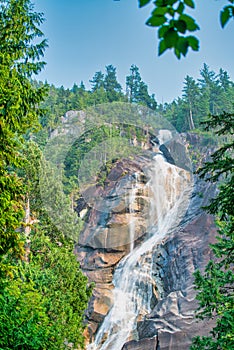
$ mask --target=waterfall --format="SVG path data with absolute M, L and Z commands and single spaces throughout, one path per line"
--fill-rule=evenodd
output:
M 132 181 L 132 184 L 130 192 L 128 198 L 129 196 L 128 200 L 125 201 L 129 208 L 129 213 L 132 214 L 130 218 L 129 227 L 130 248 L 130 252 L 132 251 L 134 247 L 135 233 L 135 224 L 136 218 L 134 214 L 135 210 L 135 204 L 136 206 L 135 200 L 136 202 L 136 196 L 138 189 L 138 184 L 139 186 L 138 179 L 138 175 L 136 172 L 134 175 L 134 181 Z
M 189 202 L 191 191 L 191 174 L 184 170 L 168 163 L 164 159 L 162 155 L 158 155 L 154 157 L 150 174 L 150 179 L 147 185 L 151 194 L 148 230 L 148 239 L 139 246 L 131 250 L 129 254 L 120 262 L 115 271 L 113 279 L 113 283 L 115 287 L 113 293 L 114 298 L 112 307 L 103 322 L 98 331 L 94 342 L 87 347 L 88 350 L 120 350 L 127 341 L 131 339 L 137 339 L 137 334 L 136 330 L 137 322 L 151 311 L 152 289 L 156 282 L 152 278 L 152 252 L 155 251 L 157 245 L 176 227 L 182 219 L 186 211 Z M 135 192 L 133 190 L 130 195 L 135 196 Z M 160 298 L 160 289 L 158 292 Z

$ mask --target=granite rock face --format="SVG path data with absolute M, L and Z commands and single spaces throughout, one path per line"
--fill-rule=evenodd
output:
M 205 214 L 200 214 L 189 223 L 176 232 L 165 241 L 154 254 L 154 268 L 153 268 L 156 284 L 159 280 L 162 287 L 161 295 L 152 311 L 143 321 L 139 322 L 137 331 L 140 341 L 132 345 L 130 341 L 123 349 L 136 349 L 139 344 L 144 344 L 143 340 L 149 340 L 153 337 L 157 336 L 157 349 L 174 350 L 187 350 L 191 344 L 192 337 L 199 335 L 204 335 L 208 333 L 211 326 L 208 322 L 196 322 L 195 315 L 195 311 L 197 307 L 197 302 L 195 299 L 195 292 L 193 288 L 193 273 L 197 268 L 202 269 L 211 257 L 209 243 L 213 243 L 216 232 L 212 217 Z M 138 349 L 144 349 L 143 346 Z
M 95 286 L 93 296 L 90 301 L 86 316 L 88 321 L 88 328 L 86 336 L 89 340 L 93 340 L 93 337 L 99 325 L 103 320 L 112 304 L 112 291 L 113 287 L 112 280 L 115 267 L 118 263 L 129 251 L 132 245 L 140 243 L 146 231 L 148 216 L 150 192 L 146 185 L 147 179 L 147 169 L 152 159 L 152 153 L 145 157 L 138 157 L 133 160 L 123 159 L 115 164 L 108 175 L 105 182 L 104 186 L 96 186 L 88 188 L 76 206 L 78 212 L 86 211 L 86 225 L 80 236 L 79 242 L 76 251 L 82 270 L 89 279 L 89 281 L 95 282 Z M 131 237 L 131 223 L 134 224 L 134 237 Z M 90 204 L 89 200 L 97 197 L 97 203 Z M 134 200 L 130 202 L 131 196 L 134 196 Z M 100 197 L 102 200 L 100 204 L 98 200 Z
M 196 179 L 190 205 L 184 218 L 179 227 L 162 241 L 160 245 L 156 247 L 151 258 L 153 262 L 153 278 L 156 289 L 152 297 L 151 312 L 139 320 L 133 337 L 123 346 L 121 350 L 188 350 L 193 336 L 198 335 L 208 334 L 211 324 L 204 322 L 197 322 L 195 318 L 195 311 L 197 307 L 193 285 L 194 281 L 193 274 L 196 269 L 203 269 L 211 257 L 209 244 L 215 241 L 216 231 L 213 218 L 199 209 L 214 195 L 215 189 L 206 183 Z M 85 211 L 86 226 L 82 232 L 76 251 L 82 270 L 95 285 L 93 296 L 90 301 L 86 316 L 88 325 L 85 336 L 88 342 L 92 342 L 99 327 L 111 307 L 113 298 L 112 292 L 114 287 L 112 281 L 114 271 L 116 266 L 120 261 L 130 250 L 132 245 L 140 245 L 147 233 L 147 221 L 151 193 L 145 184 L 147 183 L 147 170 L 153 157 L 149 154 L 145 157 L 118 161 L 110 172 L 103 186 L 96 186 L 87 189 L 77 206 L 77 212 Z M 101 202 L 94 205 L 89 203 L 92 198 L 102 198 Z M 127 201 L 129 194 L 135 196 L 134 205 Z M 134 223 L 135 237 L 131 237 L 130 223 Z M 176 150 L 173 154 L 174 159 Z M 179 157 L 176 161 L 180 161 Z

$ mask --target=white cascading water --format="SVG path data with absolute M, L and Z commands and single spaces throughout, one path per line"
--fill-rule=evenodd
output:
M 179 223 L 183 217 L 188 206 L 189 201 L 192 188 L 190 173 L 166 162 L 161 154 L 154 157 L 150 179 L 147 185 L 151 194 L 150 202 L 149 225 L 148 230 L 150 238 L 144 242 L 141 246 L 131 250 L 129 254 L 121 261 L 116 269 L 113 279 L 113 283 L 115 287 L 113 291 L 114 296 L 113 305 L 99 329 L 94 342 L 87 347 L 87 350 L 120 350 L 129 339 L 137 339 L 136 332 L 137 321 L 151 311 L 152 289 L 156 282 L 152 279 L 152 253 L 165 236 L 171 232 Z M 135 200 L 135 191 L 130 194 Z
M 132 214 L 134 214 L 135 209 L 134 205 L 135 206 L 136 195 L 138 190 L 138 175 L 139 174 L 135 173 L 135 181 L 132 182 L 132 187 L 128 197 L 130 198 L 126 199 L 126 205 L 128 205 L 129 209 L 129 213 Z M 130 221 L 129 224 L 129 229 L 130 247 L 130 252 L 132 251 L 134 247 L 135 235 L 135 225 L 136 217 L 133 215 L 131 215 Z

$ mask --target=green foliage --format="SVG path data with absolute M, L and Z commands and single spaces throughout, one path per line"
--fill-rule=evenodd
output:
M 173 49 L 177 58 L 180 59 L 182 54 L 185 57 L 190 47 L 194 51 L 199 51 L 199 41 L 196 36 L 190 35 L 190 32 L 194 32 L 200 29 L 194 18 L 188 14 L 192 9 L 195 9 L 195 2 L 192 0 L 158 0 L 154 1 L 146 0 L 138 0 L 139 6 L 140 8 L 152 2 L 156 8 L 152 11 L 151 16 L 146 22 L 147 25 L 151 27 L 158 27 L 158 35 L 159 43 L 158 54 L 160 55 L 169 49 Z M 233 0 L 227 0 L 231 4 L 224 7 L 220 13 L 220 23 L 223 28 L 231 18 L 234 18 L 234 11 Z
M 139 71 L 139 68 L 135 65 L 131 65 L 130 70 L 130 75 L 126 77 L 126 89 L 129 103 L 130 102 L 132 102 L 144 105 L 154 110 L 156 109 L 157 104 L 155 100 L 154 95 L 150 96 L 148 92 L 148 88 L 146 84 L 142 81 Z
M 46 346 L 50 331 L 50 321 L 45 309 L 45 298 L 35 287 L 34 281 L 26 281 L 25 276 L 18 272 L 18 275 L 12 280 L 9 279 L 1 280 L 0 293 L 0 348 L 5 350 L 19 349 L 40 350 L 48 348 Z
M 222 69 L 221 68 L 218 74 L 210 70 L 208 65 L 205 63 L 200 71 L 200 77 L 197 81 L 191 77 L 187 76 L 185 77 L 182 98 L 179 98 L 171 103 L 160 107 L 158 107 L 160 112 L 174 125 L 179 132 L 182 132 L 194 129 L 198 129 L 202 130 L 203 126 L 201 123 L 206 118 L 209 113 L 214 114 L 218 114 L 224 112 L 232 112 L 233 110 L 234 84 L 230 79 L 227 72 Z
M 92 80 L 90 80 L 90 82 L 92 85 L 92 90 L 93 92 L 101 88 L 104 88 L 105 83 L 104 80 L 104 75 L 101 71 L 97 71 L 99 72 L 96 72 Z
M 6 253 L 10 252 L 12 249 L 19 254 L 22 254 L 22 240 L 19 233 L 15 230 L 20 227 L 23 217 L 24 197 L 25 191 L 22 181 L 18 177 L 14 169 L 18 168 L 23 166 L 24 160 L 20 153 L 23 140 L 22 135 L 30 128 L 35 128 L 39 126 L 38 121 L 38 117 L 43 112 L 38 106 L 43 99 L 46 89 L 44 85 L 37 89 L 32 83 L 31 80 L 32 75 L 38 73 L 43 68 L 44 64 L 40 59 L 47 44 L 45 40 L 41 39 L 43 35 L 38 26 L 43 22 L 43 15 L 33 12 L 33 7 L 29 0 L 8 0 L 0 2 L 0 143 L 1 147 L 0 162 L 0 213 L 1 217 L 0 228 L 0 259 L 1 269 L 6 270 L 2 263 L 2 259 Z
M 30 209 L 31 217 L 35 219 L 37 223 L 33 225 L 29 238 L 29 253 L 25 262 L 23 262 L 17 267 L 23 276 L 24 286 L 29 283 L 33 284 L 32 297 L 37 294 L 43 298 L 38 301 L 38 306 L 43 307 L 43 311 L 48 320 L 45 336 L 41 345 L 40 349 L 65 349 L 70 347 L 67 345 L 73 343 L 74 347 L 80 346 L 82 349 L 84 340 L 83 333 L 85 327 L 84 322 L 84 311 L 87 307 L 88 300 L 91 294 L 92 289 L 88 284 L 87 278 L 83 275 L 76 260 L 74 253 L 74 240 L 77 240 L 81 227 L 79 219 L 71 209 L 68 197 L 64 194 L 61 181 L 56 177 L 54 172 L 49 163 L 45 161 L 39 147 L 33 142 L 28 142 L 24 150 L 24 154 L 29 160 L 25 165 L 23 174 L 27 188 L 27 194 L 30 205 Z M 44 181 L 42 174 L 44 174 L 48 185 L 41 183 Z M 48 203 L 54 205 L 47 207 Z M 75 225 L 74 221 L 75 219 L 78 223 Z M 35 335 L 31 333 L 32 338 Z
M 121 91 L 122 89 L 120 84 L 118 83 L 116 75 L 116 68 L 111 65 L 107 65 L 109 66 L 106 66 L 106 73 L 104 81 L 104 87 L 107 94 L 107 96 L 108 102 L 119 101 L 121 101 L 123 97 L 123 95 Z
M 199 302 L 198 317 L 202 319 L 207 318 L 215 320 L 215 325 L 209 336 L 203 337 L 196 337 L 193 342 L 191 349 L 211 349 L 232 349 L 234 346 L 234 273 L 233 269 L 234 249 L 234 210 L 233 206 L 234 194 L 234 175 L 233 171 L 234 165 L 234 160 L 233 156 L 234 146 L 233 136 L 234 132 L 234 114 L 223 113 L 222 115 L 214 115 L 205 123 L 206 129 L 215 128 L 215 135 L 226 135 L 226 142 L 216 151 L 211 156 L 212 160 L 206 163 L 198 172 L 206 181 L 215 182 L 221 180 L 221 184 L 217 195 L 205 209 L 210 213 L 216 215 L 217 219 L 218 233 L 217 242 L 211 246 L 215 259 L 210 261 L 206 267 L 204 274 L 199 271 L 195 272 L 195 284 L 198 291 L 197 298 Z
M 33 234 L 32 238 L 30 260 L 30 264 L 23 264 L 24 272 L 26 277 L 34 282 L 36 288 L 44 298 L 44 306 L 50 323 L 48 339 L 46 345 L 46 349 L 63 349 L 68 348 L 63 344 L 72 342 L 75 349 L 80 345 L 83 349 L 84 343 L 83 331 L 85 327 L 84 322 L 84 312 L 87 307 L 88 300 L 91 295 L 92 288 L 88 286 L 88 280 L 82 273 L 73 251 L 74 247 L 72 241 L 64 240 L 63 243 L 58 240 L 53 243 L 49 237 L 39 230 Z
M 155 9 L 152 11 L 151 16 L 146 23 L 149 26 L 154 27 L 158 27 L 159 48 L 158 51 L 159 55 L 163 54 L 166 50 L 170 49 L 174 49 L 175 54 L 180 60 L 181 55 L 186 56 L 189 47 L 195 51 L 199 51 L 199 43 L 198 39 L 194 36 L 190 35 L 189 32 L 193 32 L 200 29 L 195 20 L 190 15 L 186 14 L 187 8 L 194 9 L 195 7 L 193 0 L 186 0 L 182 1 L 174 0 L 158 0 L 154 1 Z M 139 1 L 140 8 L 150 2 L 149 1 L 145 2 Z
M 66 157 L 65 164 L 65 174 L 68 179 L 73 176 L 77 176 L 81 163 L 86 154 L 90 152 L 93 148 L 95 149 L 100 143 L 104 142 L 109 139 L 119 136 L 119 131 L 117 128 L 107 125 L 103 125 L 98 128 L 87 130 L 86 134 L 82 134 L 80 138 L 76 140 L 70 149 Z M 90 164 L 90 171 L 92 174 L 92 164 Z M 98 162 L 98 157 L 96 159 Z
M 234 6 L 232 5 L 227 5 L 229 6 L 226 6 L 221 10 L 220 15 L 220 21 L 222 28 L 224 28 L 230 19 L 234 17 Z M 230 3 L 233 4 L 234 2 L 233 0 L 229 0 Z
M 38 138 L 41 145 L 45 144 L 47 136 L 58 123 L 57 111 L 66 110 L 69 104 L 70 91 L 61 88 L 57 98 L 64 98 L 58 109 L 54 109 L 52 114 L 42 112 L 44 108 L 55 103 L 57 91 L 54 87 L 50 88 L 49 102 L 47 106 L 41 104 L 48 88 L 47 84 L 33 82 L 31 77 L 41 71 L 45 64 L 41 59 L 47 44 L 39 27 L 43 20 L 42 14 L 34 13 L 33 6 L 29 0 L 8 0 L 0 2 L 0 143 L 1 147 L 0 160 L 0 349 L 41 349 L 68 349 L 71 342 L 76 347 L 83 347 L 84 314 L 91 291 L 80 269 L 73 252 L 74 246 L 72 235 L 78 236 L 80 225 L 73 226 L 65 223 L 65 215 L 59 217 L 64 223 L 65 234 L 46 210 L 40 189 L 41 182 L 39 168 L 43 163 L 48 181 L 54 174 L 43 159 L 40 150 L 31 142 L 26 144 L 25 139 L 34 137 L 32 132 L 39 129 L 38 117 L 44 129 Z M 55 196 L 53 211 L 64 213 L 68 219 L 75 217 L 79 220 L 71 210 L 69 200 L 62 191 L 61 182 L 53 180 L 53 186 L 43 193 L 48 197 Z M 78 89 L 81 103 L 89 94 L 82 84 Z M 29 205 L 29 221 L 24 223 L 26 201 Z M 37 221 L 36 231 L 32 232 L 32 221 Z M 23 249 L 26 242 L 27 249 Z M 26 237 L 26 227 L 28 232 Z
M 92 291 L 92 287 L 88 285 L 87 279 L 82 273 L 73 251 L 73 246 L 72 242 L 68 240 L 61 242 L 59 241 L 53 242 L 48 235 L 43 233 L 39 225 L 36 231 L 32 233 L 31 238 L 30 257 L 29 262 L 21 262 L 15 269 L 14 279 L 1 279 L 0 292 L 0 348 L 9 350 L 14 349 L 22 350 L 23 349 L 40 350 L 45 349 L 49 350 L 66 349 L 70 348 L 67 344 L 73 344 L 74 348 L 78 347 L 83 348 L 84 344 L 83 332 L 85 327 L 84 320 L 84 312 L 87 307 L 87 303 Z

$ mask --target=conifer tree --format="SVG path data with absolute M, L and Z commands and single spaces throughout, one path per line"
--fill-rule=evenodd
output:
M 212 160 L 206 163 L 199 171 L 200 176 L 211 182 L 215 183 L 220 180 L 219 192 L 216 196 L 206 208 L 208 212 L 216 216 L 218 228 L 218 233 L 217 242 L 211 246 L 214 254 L 214 259 L 209 261 L 203 275 L 199 270 L 195 274 L 195 284 L 198 291 L 197 298 L 199 302 L 198 317 L 202 319 L 206 318 L 215 320 L 215 325 L 209 335 L 202 337 L 195 337 L 191 350 L 199 350 L 204 349 L 208 350 L 225 349 L 229 350 L 234 348 L 234 273 L 233 269 L 234 253 L 234 159 L 234 143 L 233 139 L 234 131 L 234 114 L 224 113 L 221 115 L 213 115 L 206 123 L 206 129 L 214 128 L 215 134 L 222 137 L 225 135 L 226 142 L 216 151 L 212 154 Z
M 131 65 L 130 70 L 130 75 L 126 77 L 126 90 L 129 102 L 138 102 L 138 95 L 141 81 L 141 77 L 139 72 L 139 68 L 135 65 Z
M 198 85 L 192 77 L 186 76 L 185 78 L 183 90 L 183 95 L 185 103 L 186 103 L 188 112 L 187 113 L 189 128 L 191 130 L 195 128 L 194 113 L 196 113 L 197 109 L 197 107 L 200 95 L 200 91 Z
M 116 69 L 113 65 L 110 65 L 106 66 L 106 74 L 104 80 L 104 87 L 107 94 L 108 103 L 109 102 L 118 101 L 122 99 L 123 97 L 121 85 L 118 83 L 116 75 Z
M 41 59 L 47 44 L 39 27 L 43 20 L 43 14 L 34 12 L 33 6 L 29 0 L 7 0 L 0 2 L 0 146 L 1 148 L 0 159 L 0 259 L 1 269 L 4 270 L 3 258 L 9 251 L 14 250 L 20 252 L 22 245 L 20 234 L 18 230 L 24 215 L 24 188 L 21 180 L 17 175 L 15 170 L 23 165 L 23 159 L 20 152 L 22 147 L 22 135 L 31 128 L 38 126 L 38 116 L 42 113 L 38 106 L 43 99 L 45 94 L 45 86 L 35 87 L 31 80 L 32 75 L 39 73 L 45 64 Z
M 222 104 L 221 93 L 221 89 L 219 85 L 217 80 L 217 76 L 214 71 L 210 70 L 208 65 L 204 64 L 202 69 L 200 71 L 201 78 L 199 79 L 198 80 L 200 84 L 202 91 L 201 96 L 206 96 L 208 109 L 207 114 L 208 115 L 209 113 L 213 114 L 217 114 L 222 112 L 223 111 L 219 109 Z
M 99 89 L 102 88 L 104 88 L 104 75 L 101 71 L 97 71 L 99 72 L 96 72 L 94 76 L 90 82 L 92 85 L 92 92 L 94 92 Z
M 153 94 L 151 97 L 148 92 L 148 86 L 143 82 L 140 74 L 139 69 L 136 65 L 131 65 L 130 70 L 130 75 L 126 77 L 126 89 L 127 95 L 129 102 L 133 102 L 145 105 L 150 108 L 155 109 L 157 105 Z

